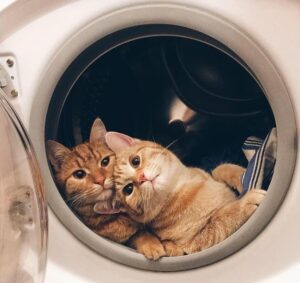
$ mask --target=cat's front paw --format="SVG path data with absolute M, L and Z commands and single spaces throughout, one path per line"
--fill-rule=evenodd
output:
M 170 241 L 163 241 L 163 245 L 167 256 L 169 257 L 180 256 L 184 255 L 184 253 L 183 249 L 175 244 L 174 242 Z
M 163 246 L 160 242 L 148 242 L 150 243 L 145 243 L 145 244 L 139 247 L 138 252 L 142 253 L 147 259 L 156 261 L 157 260 L 164 256 L 166 256 L 166 254 L 165 250 Z
M 243 206 L 244 212 L 245 212 L 247 216 L 251 216 L 262 202 L 267 192 L 265 190 L 257 189 L 253 189 L 247 193 L 241 200 Z
M 236 189 L 239 193 L 243 193 L 243 188 L 241 180 L 243 175 L 246 170 L 246 169 L 240 166 L 233 164 L 221 164 L 212 171 L 212 175 L 215 180 L 220 182 L 224 182 L 226 184 L 230 187 Z

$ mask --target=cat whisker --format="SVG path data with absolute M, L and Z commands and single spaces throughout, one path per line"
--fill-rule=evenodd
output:
M 70 203 L 70 204 L 72 207 L 81 206 L 84 198 L 83 196 L 77 196 L 77 197 L 73 199 Z
M 96 198 L 102 191 L 102 189 L 100 193 L 98 187 L 96 188 L 91 189 L 93 190 L 82 192 L 84 193 L 78 193 L 73 196 L 74 197 L 69 198 L 68 202 L 69 202 L 71 206 L 80 206 L 89 200 L 94 197 Z
M 153 142 L 157 143 L 156 142 L 156 141 L 153 134 L 152 133 L 152 138 Z
M 182 135 L 176 139 L 172 141 L 165 147 L 163 149 L 155 158 L 152 164 L 156 164 L 158 159 L 162 155 L 172 146 L 182 138 L 185 134 Z
M 163 148 L 159 154 L 157 154 L 157 155 L 154 159 L 150 166 L 149 170 L 153 172 L 154 172 L 154 170 L 158 169 L 159 166 L 158 166 L 157 162 L 162 155 L 168 150 L 168 148 L 175 144 L 180 138 L 177 138 L 167 145 L 167 147 Z
M 182 138 L 184 136 L 182 136 L 178 138 L 169 143 L 164 149 L 165 152 L 167 149 L 168 149 Z

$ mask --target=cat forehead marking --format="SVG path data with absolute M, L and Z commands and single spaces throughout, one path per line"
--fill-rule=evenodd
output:
M 75 156 L 79 158 L 83 161 L 87 161 L 91 159 L 99 159 L 105 155 L 110 154 L 112 153 L 107 146 L 99 144 L 98 145 L 84 144 L 83 144 L 78 146 L 73 149 L 73 154 L 74 152 Z

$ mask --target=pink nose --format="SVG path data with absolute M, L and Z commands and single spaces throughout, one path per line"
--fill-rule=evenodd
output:
M 148 179 L 142 171 L 138 177 L 138 181 L 141 185 L 142 184 L 147 181 L 150 181 Z
M 101 176 L 99 176 L 95 179 L 95 183 L 100 185 L 103 186 L 104 185 L 105 177 Z

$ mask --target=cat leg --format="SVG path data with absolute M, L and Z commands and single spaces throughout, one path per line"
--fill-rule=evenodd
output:
M 164 247 L 166 254 L 169 257 L 180 256 L 184 255 L 184 250 L 180 247 L 176 245 L 173 241 L 165 240 L 166 241 L 162 241 L 162 243 Z
M 240 199 L 226 205 L 215 212 L 208 221 L 207 223 L 191 241 L 185 245 L 184 251 L 188 254 L 200 251 L 208 248 L 223 241 L 241 227 L 249 218 L 255 211 L 266 195 L 266 191 L 257 189 L 248 192 L 245 196 Z
M 147 259 L 153 260 L 157 260 L 162 257 L 167 255 L 166 254 L 164 247 L 158 238 L 154 235 L 146 231 L 140 231 L 140 232 L 133 236 L 131 240 L 130 241 L 130 245 L 134 248 L 140 253 L 144 255 Z
M 246 169 L 240 166 L 233 164 L 223 164 L 218 166 L 212 171 L 212 175 L 215 180 L 226 183 L 229 187 L 234 188 L 241 194 L 242 192 L 243 194 L 243 187 L 241 182 L 242 178 L 242 176 L 246 170 Z
M 94 232 L 104 237 L 119 243 L 124 243 L 138 231 L 140 227 L 141 226 L 127 216 L 125 215 L 120 215 L 115 219 L 107 222 L 103 224 L 98 227 L 93 229 Z

